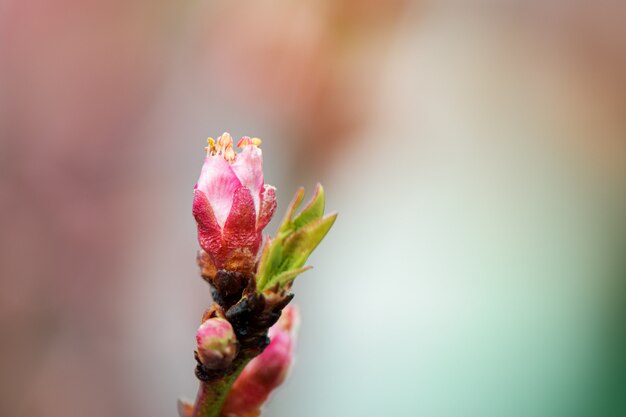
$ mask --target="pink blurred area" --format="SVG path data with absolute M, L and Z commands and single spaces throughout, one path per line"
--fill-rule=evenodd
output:
M 190 193 L 199 170 L 205 137 L 229 129 L 235 134 L 261 135 L 265 132 L 294 131 L 293 138 L 323 136 L 335 129 L 335 139 L 358 122 L 365 110 L 359 97 L 372 87 L 363 79 L 345 84 L 366 54 L 340 62 L 339 19 L 352 21 L 350 44 L 372 36 L 365 28 L 390 26 L 400 4 L 379 2 L 326 4 L 264 1 L 249 6 L 243 2 L 99 1 L 5 1 L 0 3 L 0 207 L 2 211 L 0 247 L 0 319 L 2 335 L 0 416 L 52 416 L 173 415 L 177 395 L 195 390 L 193 378 L 169 377 L 168 370 L 179 367 L 179 375 L 192 376 L 192 330 L 209 298 L 206 288 L 194 282 L 195 233 L 190 216 Z M 171 346 L 157 346 L 163 339 L 145 340 L 151 332 L 171 334 L 176 327 Z M 156 306 L 159 290 L 163 285 L 179 294 Z M 244 130 L 255 125 L 238 120 L 270 118 L 253 131 Z M 368 23 L 377 8 L 387 15 L 382 22 Z M 346 8 L 361 11 L 358 18 L 343 16 Z M 150 405 L 159 389 L 169 397 Z M 173 351 L 180 352 L 175 366 L 167 365 Z M 167 244 L 153 242 L 165 240 L 172 227 L 176 228 Z M 146 375 L 155 376 L 154 383 L 141 384 Z
M 267 182 L 279 186 L 281 212 L 297 185 L 321 180 L 333 194 L 350 193 L 348 186 L 366 187 L 367 170 L 351 160 L 351 153 L 358 149 L 375 159 L 380 150 L 421 142 L 422 122 L 446 125 L 447 120 L 423 121 L 419 116 L 431 105 L 428 85 L 389 94 L 388 85 L 409 85 L 437 67 L 421 61 L 406 61 L 398 50 L 420 48 L 422 37 L 443 30 L 451 37 L 469 35 L 480 47 L 498 51 L 490 66 L 501 79 L 460 80 L 460 86 L 472 89 L 478 109 L 484 92 L 506 83 L 517 94 L 515 77 L 533 76 L 535 100 L 551 102 L 561 110 L 550 129 L 564 129 L 569 140 L 551 145 L 572 153 L 608 181 L 624 178 L 626 84 L 626 37 L 623 6 L 587 4 L 551 6 L 530 2 L 474 7 L 398 0 L 180 2 L 164 0 L 3 0 L 0 4 L 0 416 L 21 417 L 173 416 L 178 395 L 193 396 L 193 334 L 210 294 L 197 275 L 194 259 L 196 245 L 190 194 L 200 169 L 205 138 L 228 130 L 235 136 L 258 136 L 264 139 Z M 447 68 L 449 78 L 483 68 L 478 66 Z M 416 122 L 415 137 L 399 136 L 408 122 Z M 440 54 L 455 55 L 455 39 L 448 40 Z M 542 84 L 564 85 L 563 89 L 544 89 Z M 344 170 L 344 181 L 335 181 L 335 173 Z

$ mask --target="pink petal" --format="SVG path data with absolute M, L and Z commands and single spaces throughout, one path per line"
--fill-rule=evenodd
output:
M 208 155 L 205 160 L 196 188 L 204 193 L 210 204 L 218 224 L 223 227 L 225 223 L 232 206 L 233 195 L 236 189 L 240 187 L 241 183 L 231 168 L 231 165 L 220 155 L 212 156 Z
M 294 339 L 294 334 L 275 325 L 270 330 L 270 343 L 266 349 L 249 363 L 238 377 L 228 395 L 222 411 L 223 415 L 244 415 L 251 414 L 258 409 L 266 402 L 273 390 L 283 382 L 293 361 Z
M 261 231 L 265 228 L 272 218 L 275 211 L 277 205 L 276 200 L 275 187 L 265 184 L 260 197 L 260 206 L 258 218 L 257 223 L 257 231 Z
M 221 247 L 222 235 L 222 230 L 216 219 L 213 211 L 205 194 L 201 190 L 197 189 L 194 192 L 193 207 L 192 212 L 196 220 L 198 228 L 198 238 L 200 246 L 209 254 L 212 255 L 218 252 Z
M 259 213 L 260 199 L 259 197 L 263 187 L 262 152 L 260 148 L 251 145 L 249 146 L 245 146 L 242 151 L 238 154 L 235 160 L 231 165 L 232 169 L 242 185 L 248 188 L 252 195 L 256 212 Z
M 235 192 L 230 213 L 223 228 L 223 243 L 224 247 L 229 249 L 244 248 L 248 248 L 255 256 L 258 251 L 261 240 L 261 236 L 256 229 L 256 214 L 252 195 L 249 189 L 244 186 L 240 186 Z

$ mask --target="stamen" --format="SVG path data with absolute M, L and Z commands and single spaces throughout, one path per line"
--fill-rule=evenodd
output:
M 237 147 L 242 148 L 246 146 L 249 146 L 250 142 L 250 137 L 246 136 L 243 136 L 239 141 L 237 144 Z
M 222 155 L 224 159 L 231 163 L 237 158 L 237 154 L 233 146 L 233 137 L 227 132 L 225 132 L 220 136 L 216 140 L 210 137 L 206 140 L 208 145 L 205 149 L 208 155 L 214 156 L 218 155 Z M 262 141 L 258 138 L 251 138 L 247 136 L 243 136 L 236 145 L 242 149 L 248 146 L 253 146 L 257 147 L 261 145 Z
M 242 148 L 242 149 L 247 146 L 254 146 L 259 147 L 262 143 L 261 139 L 254 137 L 256 138 L 251 138 L 247 136 L 243 136 L 237 144 L 237 147 Z
M 211 155 L 215 155 L 216 152 L 215 141 L 212 137 L 207 138 L 207 142 L 208 146 L 204 148 L 206 149 L 207 154 Z
M 226 160 L 231 163 L 235 160 L 236 155 L 231 142 L 224 151 L 223 155 Z
M 232 146 L 233 142 L 233 140 L 231 136 L 228 132 L 224 132 L 218 141 L 219 144 L 221 138 L 221 151 L 225 151 L 228 146 Z

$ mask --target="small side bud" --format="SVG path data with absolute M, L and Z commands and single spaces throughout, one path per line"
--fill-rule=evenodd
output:
M 237 340 L 233 329 L 231 325 L 227 320 L 215 317 L 204 321 L 199 328 L 196 334 L 198 358 L 204 368 L 208 370 L 214 370 L 226 368 L 234 359 L 237 353 Z

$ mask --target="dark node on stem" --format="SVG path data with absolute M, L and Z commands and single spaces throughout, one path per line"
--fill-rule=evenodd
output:
M 223 308 L 227 310 L 241 299 L 244 289 L 248 286 L 250 281 L 253 281 L 253 277 L 240 272 L 220 269 L 209 282 L 211 285 L 211 293 L 214 300 L 217 303 Z
M 221 369 L 209 369 L 204 366 L 201 362 L 197 350 L 194 355 L 197 365 L 195 369 L 195 374 L 198 379 L 204 382 L 211 381 L 219 379 L 223 377 L 227 374 L 229 370 L 229 366 Z
M 228 369 L 216 370 L 208 370 L 200 364 L 198 364 L 195 369 L 195 374 L 198 379 L 204 382 L 213 381 L 224 377 L 227 373 Z
M 258 327 L 257 322 L 264 310 L 265 306 L 265 298 L 256 293 L 252 293 L 244 297 L 236 304 L 226 311 L 226 317 L 233 327 L 238 340 L 243 349 L 256 347 L 262 343 L 257 339 L 266 337 L 267 328 Z
M 242 299 L 226 311 L 226 317 L 233 327 L 238 340 L 242 349 L 248 350 L 261 353 L 269 343 L 269 339 L 267 335 L 268 329 L 277 322 L 280 317 L 282 309 L 292 300 L 294 294 L 285 294 L 279 297 L 273 297 L 269 299 L 264 295 L 258 293 L 254 290 L 247 289 Z

